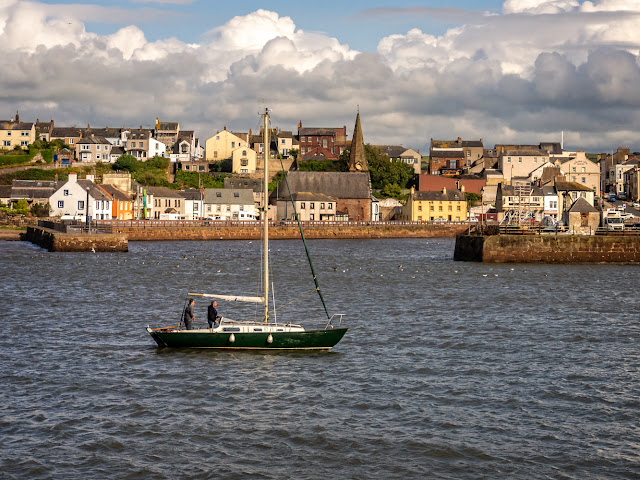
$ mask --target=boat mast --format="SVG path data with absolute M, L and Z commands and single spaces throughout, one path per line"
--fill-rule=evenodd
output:
M 268 173 L 268 166 L 270 145 L 269 140 L 269 119 L 268 108 L 266 108 L 263 116 L 264 126 L 263 124 L 264 179 L 264 187 L 263 196 L 264 206 L 263 211 L 264 233 L 263 245 L 264 255 L 263 267 L 264 305 L 264 322 L 268 324 L 269 318 L 269 262 L 268 231 L 268 198 L 269 194 L 268 189 L 269 182 Z

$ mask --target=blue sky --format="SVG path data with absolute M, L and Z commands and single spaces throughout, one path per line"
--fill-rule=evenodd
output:
M 131 16 L 151 41 L 173 36 L 190 43 L 199 42 L 204 33 L 236 16 L 246 15 L 259 9 L 268 9 L 292 18 L 298 28 L 308 31 L 318 31 L 337 38 L 354 49 L 362 51 L 375 51 L 380 38 L 392 34 L 403 34 L 414 27 L 433 34 L 441 34 L 456 22 L 440 17 L 429 16 L 376 14 L 373 9 L 388 7 L 399 9 L 403 7 L 422 6 L 437 8 L 457 8 L 469 10 L 499 12 L 503 1 L 496 0 L 469 0 L 447 1 L 435 0 L 419 2 L 397 0 L 390 2 L 325 0 L 321 2 L 309 2 L 277 0 L 270 2 L 251 0 L 239 2 L 223 2 L 202 0 L 166 2 L 119 0 L 99 0 L 88 2 L 73 0 L 44 0 L 43 3 L 56 4 L 90 4 L 108 7 L 118 7 L 140 13 Z M 87 27 L 96 33 L 109 34 L 128 23 L 124 22 L 113 23 L 107 19 L 105 23 L 87 22 Z M 172 12 L 165 15 L 157 11 Z

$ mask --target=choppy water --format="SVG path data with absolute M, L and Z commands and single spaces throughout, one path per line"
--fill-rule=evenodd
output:
M 159 350 L 143 327 L 176 322 L 187 290 L 255 294 L 259 279 L 257 242 L 131 243 L 129 254 L 53 254 L 21 242 L 0 242 L 2 334 L 0 338 L 0 478 L 82 478 L 147 479 L 200 478 L 312 479 L 321 478 L 471 478 L 640 478 L 639 296 L 640 268 L 629 266 L 489 265 L 452 262 L 453 240 L 310 241 L 315 263 L 331 311 L 345 313 L 350 331 L 331 353 L 257 353 Z M 296 242 L 272 242 L 272 259 L 278 306 L 304 295 L 313 287 L 301 246 Z M 280 312 L 279 319 L 304 322 L 323 316 L 316 297 L 308 296 Z M 219 313 L 232 317 L 254 313 L 220 301 Z M 195 311 L 203 320 L 206 304 L 199 302 Z

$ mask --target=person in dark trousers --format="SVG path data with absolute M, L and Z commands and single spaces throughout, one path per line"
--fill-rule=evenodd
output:
M 190 299 L 184 313 L 184 321 L 186 329 L 189 330 L 193 329 L 193 323 L 195 319 L 194 314 L 194 303 L 195 303 L 194 299 Z
M 217 303 L 216 301 L 212 301 L 208 308 L 208 320 L 209 328 L 217 328 L 220 324 L 220 320 L 218 320 L 223 318 L 219 316 L 218 316 L 216 308 L 217 307 Z

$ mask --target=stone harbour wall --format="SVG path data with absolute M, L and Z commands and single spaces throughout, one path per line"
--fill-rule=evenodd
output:
M 577 235 L 508 235 L 478 236 L 458 235 L 456 239 L 456 244 L 454 254 L 454 261 L 472 261 L 492 263 L 618 263 L 633 264 L 640 263 L 640 236 L 599 236 Z
M 467 226 L 458 224 L 452 225 L 423 225 L 396 225 L 344 226 L 304 226 L 305 237 L 309 239 L 359 239 L 382 238 L 453 238 L 457 235 L 467 230 Z M 129 241 L 166 241 L 189 240 L 260 240 L 263 231 L 261 226 L 208 226 L 186 227 L 124 227 L 114 226 L 112 231 L 126 235 Z M 270 239 L 300 239 L 300 234 L 297 226 L 271 226 L 269 230 Z
M 52 252 L 128 252 L 128 241 L 126 235 L 120 234 L 71 234 L 63 233 L 47 228 L 31 226 L 27 228 L 27 232 L 24 239 Z

